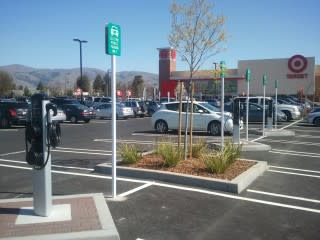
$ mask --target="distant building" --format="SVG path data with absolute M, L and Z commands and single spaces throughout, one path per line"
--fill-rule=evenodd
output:
M 268 79 L 268 83 L 266 87 L 266 94 L 270 96 L 275 94 L 275 80 L 278 80 L 278 94 L 289 95 L 297 94 L 300 91 L 309 96 L 314 96 L 318 100 L 320 96 L 320 65 L 315 65 L 315 57 L 305 57 L 301 55 L 296 55 L 289 58 L 254 60 L 238 60 L 238 69 L 227 69 L 225 80 L 225 95 L 242 95 L 246 94 L 246 88 L 245 73 L 248 68 L 251 70 L 252 79 L 250 83 L 250 94 L 255 95 L 263 95 L 262 77 L 265 73 Z M 172 48 L 159 48 L 159 89 L 162 97 L 166 97 L 169 93 L 174 98 L 177 94 L 177 81 L 187 81 L 189 76 L 189 71 L 176 71 L 176 50 Z M 196 73 L 194 77 L 195 87 L 195 96 L 209 98 L 221 95 L 221 88 L 219 74 L 215 74 L 214 69 L 209 70 L 201 70 Z

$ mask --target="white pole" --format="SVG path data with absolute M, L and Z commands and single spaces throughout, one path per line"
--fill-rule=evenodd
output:
M 222 71 L 221 76 L 221 149 L 225 148 L 224 147 L 224 123 L 225 125 L 224 118 L 224 86 L 224 74 L 225 62 L 221 60 L 220 65 Z
M 249 109 L 249 81 L 247 81 L 247 91 L 246 106 L 246 141 L 248 141 L 248 125 Z
M 168 90 L 167 95 L 167 101 L 170 102 L 170 92 Z
M 265 84 L 263 87 L 263 121 L 262 126 L 263 124 L 262 129 L 262 134 L 264 137 L 265 133 Z
M 276 86 L 275 91 L 275 129 L 277 129 L 277 112 L 278 108 L 277 107 L 278 104 L 277 99 L 277 95 L 278 89 Z
M 112 195 L 114 199 L 117 196 L 116 181 L 116 56 L 112 54 L 111 58 L 112 66 Z
M 49 154 L 47 147 L 47 114 L 51 114 L 46 112 L 46 104 L 50 102 L 47 100 L 42 100 L 42 129 L 43 137 L 42 135 L 43 155 L 43 160 L 45 163 L 48 157 L 47 165 L 42 169 L 38 170 L 34 168 L 32 171 L 33 175 L 32 180 L 33 178 L 33 205 L 35 214 L 40 216 L 47 217 L 51 214 L 52 208 L 52 187 L 51 164 L 51 154 Z

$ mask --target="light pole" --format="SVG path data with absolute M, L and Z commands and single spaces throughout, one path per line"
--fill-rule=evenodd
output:
M 82 80 L 83 80 L 82 77 L 82 43 L 87 43 L 87 41 L 86 40 L 74 39 L 72 40 L 78 42 L 79 42 L 80 46 L 80 82 L 83 83 Z M 83 90 L 81 87 L 81 102 L 83 102 Z

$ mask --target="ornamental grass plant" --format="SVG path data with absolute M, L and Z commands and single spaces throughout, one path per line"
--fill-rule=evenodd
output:
M 172 167 L 176 166 L 183 157 L 183 151 L 182 149 L 177 147 L 172 141 L 165 141 L 163 140 L 157 143 L 156 152 L 158 154 L 163 158 L 165 167 Z
M 201 159 L 204 163 L 209 171 L 211 172 L 221 174 L 219 173 L 224 173 L 226 169 L 240 157 L 241 149 L 242 145 L 235 145 L 230 141 L 226 141 L 223 150 L 221 147 L 216 150 L 211 151 L 207 151 L 201 155 Z
M 130 144 L 123 144 L 120 146 L 119 153 L 124 163 L 131 164 L 135 163 L 142 159 L 142 153 L 139 148 L 135 145 Z

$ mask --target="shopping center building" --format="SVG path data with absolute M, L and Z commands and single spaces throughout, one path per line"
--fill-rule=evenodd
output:
M 300 92 L 318 101 L 320 97 L 320 65 L 315 65 L 315 57 L 306 57 L 298 54 L 287 58 L 252 60 L 238 60 L 238 69 L 226 69 L 225 86 L 225 95 L 233 96 L 234 95 L 245 95 L 247 90 L 247 84 L 244 77 L 247 69 L 251 69 L 250 95 L 263 95 L 263 86 L 262 82 L 263 74 L 267 76 L 268 82 L 266 86 L 266 95 L 271 96 L 275 95 L 275 80 L 278 80 L 278 95 L 294 95 Z M 189 81 L 189 71 L 176 71 L 176 51 L 171 48 L 159 48 L 159 88 L 161 96 L 165 97 L 169 94 L 173 97 L 177 95 L 177 85 L 178 81 Z M 196 72 L 193 78 L 195 85 L 195 96 L 200 97 L 212 98 L 221 94 L 221 82 L 218 74 L 214 69 L 214 64 L 213 69 L 207 70 L 200 70 Z

